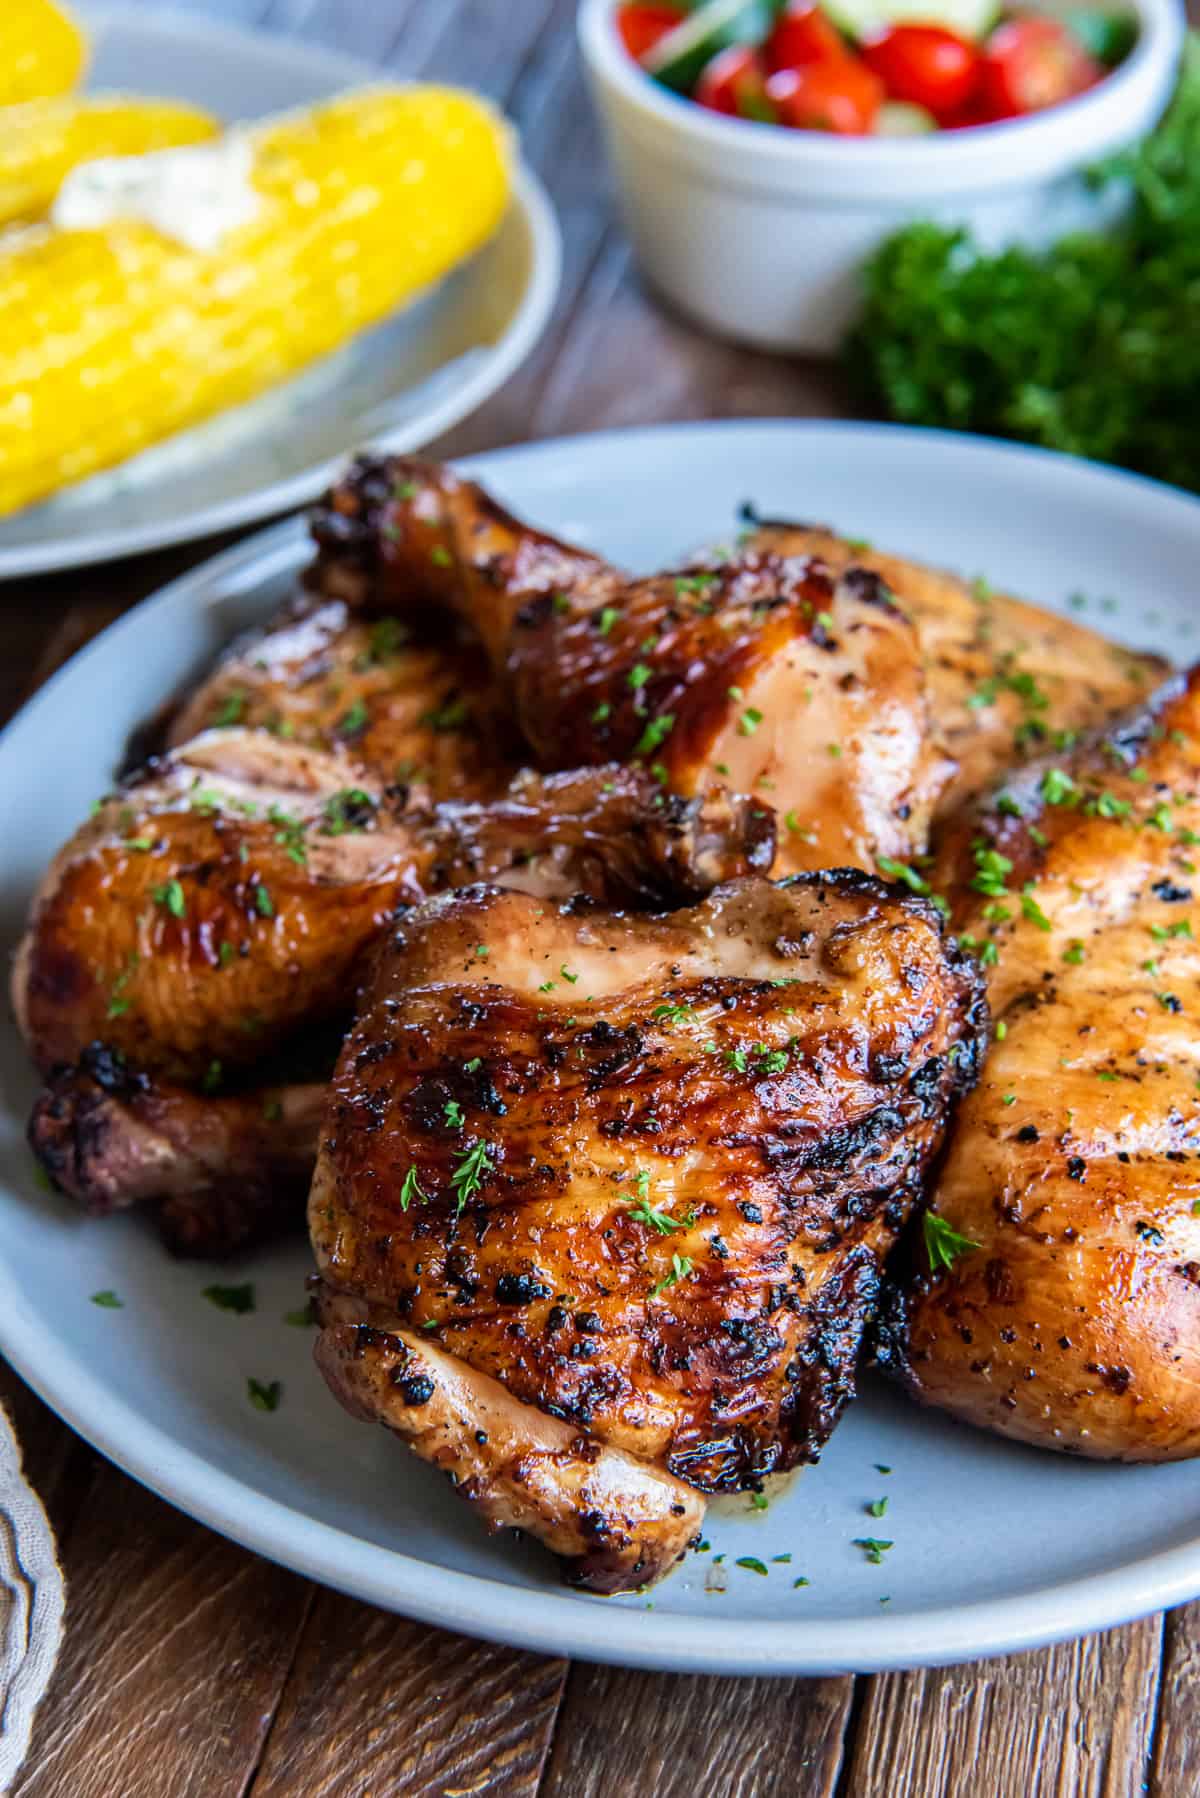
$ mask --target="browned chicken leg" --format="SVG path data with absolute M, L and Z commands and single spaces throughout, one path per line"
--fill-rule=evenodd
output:
M 934 737 L 916 631 L 873 573 L 852 569 L 835 579 L 821 563 L 750 551 L 723 564 L 700 563 L 639 582 L 516 521 L 479 488 L 445 468 L 398 458 L 357 463 L 318 514 L 316 534 L 325 547 L 314 578 L 370 609 L 459 616 L 477 632 L 542 767 L 570 767 L 617 760 L 650 768 L 670 791 L 692 795 L 721 786 L 762 796 L 783 819 L 776 872 L 846 865 L 887 868 L 924 850 L 933 804 L 953 770 Z
M 882 1357 L 914 1397 L 1021 1440 L 1101 1458 L 1155 1461 L 1200 1453 L 1200 670 L 1167 685 L 1152 704 L 1074 754 L 1030 767 L 951 826 L 933 876 L 952 900 L 955 924 L 986 962 L 997 1035 L 978 1087 L 958 1115 L 911 1280 L 883 1337 Z
M 568 1558 L 568 1577 L 599 1590 L 622 1590 L 661 1575 L 694 1536 L 703 1510 L 693 1493 L 755 1487 L 765 1475 L 815 1458 L 853 1390 L 860 1340 L 874 1310 L 882 1262 L 915 1201 L 954 1096 L 971 1084 L 987 1026 L 978 972 L 946 942 L 934 907 L 859 873 L 723 886 L 690 912 L 638 917 L 481 886 L 426 903 L 389 934 L 341 1055 L 310 1200 L 309 1224 L 322 1281 L 318 1359 L 335 1392 L 359 1415 L 378 1418 L 449 1475 L 493 1524 L 516 1523 Z
M 255 1065 L 298 1032 L 349 1012 L 359 954 L 396 909 L 442 887 L 501 876 L 542 892 L 589 890 L 620 903 L 657 903 L 697 895 L 722 878 L 771 865 L 774 820 L 763 807 L 718 796 L 704 802 L 666 800 L 648 774 L 623 768 L 518 780 L 494 807 L 459 802 L 414 812 L 368 777 L 348 788 L 343 760 L 253 731 L 206 732 L 109 800 L 58 855 L 47 876 L 14 969 L 14 1007 L 42 1071 L 73 1063 L 98 1040 L 142 1070 L 198 1085 L 216 1060 L 226 1069 Z

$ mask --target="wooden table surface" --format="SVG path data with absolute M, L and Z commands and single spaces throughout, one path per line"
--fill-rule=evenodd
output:
M 513 1652 L 419 1626 L 315 1586 L 222 1540 L 168 1507 L 98 1457 L 1 1365 L 0 1390 L 14 1416 L 29 1471 L 56 1528 L 69 1591 L 66 1643 L 15 1793 L 24 1798 L 450 1798 L 541 1793 L 544 1798 L 834 1798 L 1032 1798 L 1036 1795 L 1183 1798 L 1200 1790 L 1200 1604 L 1038 1653 L 940 1671 L 787 1681 L 644 1675 Z M 541 347 L 505 389 L 436 450 L 455 455 L 527 438 L 663 420 L 761 415 L 836 415 L 843 407 L 830 370 L 715 344 L 655 307 L 639 285 L 617 223 L 574 50 L 571 0 L 192 0 L 188 9 L 297 35 L 359 53 L 403 75 L 451 78 L 486 90 L 513 116 L 558 208 L 567 250 L 561 302 Z M 1 589 L 0 714 L 6 714 L 47 672 L 116 614 L 218 546 L 211 544 Z

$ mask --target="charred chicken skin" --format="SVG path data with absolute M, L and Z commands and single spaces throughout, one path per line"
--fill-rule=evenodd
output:
M 840 538 L 826 529 L 764 520 L 744 538 L 747 547 L 776 555 L 814 557 L 839 577 L 855 566 L 872 571 L 914 622 L 924 662 L 935 729 L 958 769 L 937 798 L 938 817 L 950 816 L 965 800 L 987 788 L 1005 769 L 1108 722 L 1151 691 L 1168 670 L 1161 658 L 1130 652 L 1080 623 L 993 590 L 984 579 L 967 582 L 949 573 Z
M 957 1094 L 971 1085 L 987 1027 L 977 968 L 952 946 L 932 905 L 855 871 L 725 885 L 692 910 L 639 917 L 480 885 L 429 902 L 400 920 L 382 945 L 336 1071 L 308 1212 L 320 1277 L 318 1361 L 335 1392 L 358 1414 L 382 1421 L 448 1474 L 493 1524 L 516 1523 L 566 1557 L 568 1578 L 606 1592 L 636 1586 L 663 1573 L 695 1535 L 703 1507 L 695 1494 L 757 1487 L 765 1475 L 815 1459 L 853 1389 L 860 1342 L 876 1301 L 883 1261 L 909 1215 Z
M 932 1194 L 925 1245 L 882 1336 L 882 1358 L 914 1397 L 1011 1437 L 1092 1457 L 1147 1461 L 1200 1453 L 1200 914 L 1200 671 L 1194 670 L 1124 722 L 1068 755 L 1029 767 L 951 825 L 932 876 L 950 900 L 960 940 L 985 960 L 997 1033 L 978 1087 L 962 1107 Z
M 668 789 L 691 796 L 720 787 L 762 796 L 783 818 L 776 873 L 851 864 L 883 870 L 924 850 L 934 803 L 953 770 L 932 729 L 917 633 L 874 573 L 856 568 L 835 574 L 822 562 L 756 550 L 638 581 L 517 521 L 478 487 L 442 467 L 394 458 L 359 461 L 317 514 L 318 583 L 369 609 L 459 618 L 476 632 L 540 766 L 558 768 L 617 761 L 650 768 Z

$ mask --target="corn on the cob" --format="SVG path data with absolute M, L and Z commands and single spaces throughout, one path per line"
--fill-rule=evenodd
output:
M 86 58 L 86 40 L 72 17 L 51 0 L 4 0 L 0 8 L 0 107 L 69 92 L 79 80 Z
M 0 243 L 0 515 L 136 453 L 178 429 L 263 391 L 380 319 L 476 249 L 496 229 L 508 191 L 508 133 L 503 121 L 482 102 L 451 89 L 370 89 L 257 127 L 251 135 L 257 216 L 230 233 L 212 254 L 186 249 L 133 219 L 86 232 L 35 226 Z
M 209 114 L 183 103 L 118 95 L 37 100 L 0 111 L 0 226 L 35 220 L 47 212 L 66 173 L 83 162 L 107 156 L 129 156 L 202 141 L 216 135 L 219 125 Z

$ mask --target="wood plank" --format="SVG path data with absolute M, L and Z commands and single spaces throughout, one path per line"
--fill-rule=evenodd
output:
M 1043 1651 L 957 1667 L 878 1676 L 868 1681 L 854 1736 L 848 1789 L 857 1798 L 893 1798 L 908 1791 L 926 1798 L 1126 1798 L 1142 1789 L 1152 1738 L 1161 1643 L 1161 1618 L 1153 1618 Z M 1194 1787 L 1163 1788 L 1177 1798 Z
M 1177 1798 L 1200 1791 L 1200 1604 L 1194 1603 L 1176 1609 L 1165 1616 L 1158 1720 L 1149 1790 L 1153 1798 Z
M 571 1669 L 551 1757 L 539 1798 L 621 1798 L 648 1793 L 658 1798 L 828 1798 L 836 1791 L 853 1684 L 852 1676 L 814 1680 L 732 1679 L 703 1676 L 667 1676 L 576 1664 Z M 898 1782 L 889 1788 L 891 1798 L 910 1789 Z
M 484 1798 L 491 1793 L 517 1798 L 536 1792 L 567 1670 L 564 1662 L 496 1647 L 412 1623 L 327 1591 L 318 1596 L 249 1798 L 391 1798 Z
M 99 1462 L 61 1556 L 68 1589 L 68 1623 L 62 1654 L 35 1726 L 33 1746 L 12 1798 L 243 1798 L 314 1590 L 304 1581 L 202 1529 L 105 1463 Z

